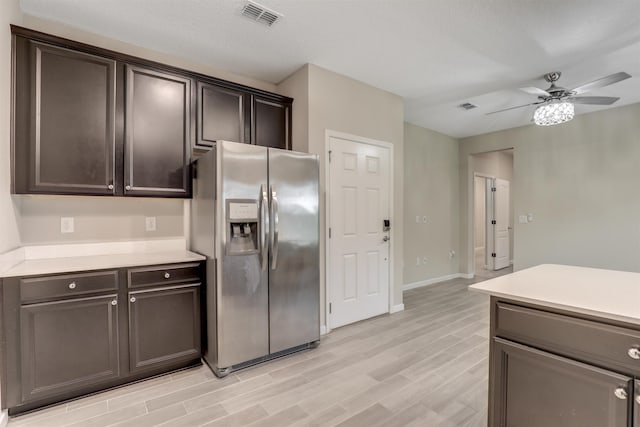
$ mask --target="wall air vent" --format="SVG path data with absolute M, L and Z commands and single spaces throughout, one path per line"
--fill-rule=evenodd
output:
M 467 102 L 459 105 L 458 104 L 458 108 L 460 108 L 466 110 L 470 110 L 476 108 L 477 108 L 477 106 Z
M 269 9 L 257 3 L 252 1 L 248 1 L 246 5 L 244 6 L 242 11 L 242 15 L 249 18 L 253 20 L 264 24 L 268 26 L 272 26 L 278 20 L 283 17 L 283 14 L 277 12 Z

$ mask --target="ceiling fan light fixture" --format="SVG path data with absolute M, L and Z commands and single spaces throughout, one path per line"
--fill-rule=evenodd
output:
M 542 105 L 537 108 L 534 114 L 534 121 L 536 125 L 543 126 L 548 126 L 555 125 L 567 122 L 573 119 L 575 114 L 574 105 L 569 102 L 551 102 Z

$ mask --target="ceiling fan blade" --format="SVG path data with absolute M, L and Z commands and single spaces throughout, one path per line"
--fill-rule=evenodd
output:
M 535 105 L 543 103 L 543 101 L 539 102 L 536 102 L 522 105 L 510 107 L 503 109 L 487 113 L 485 113 L 485 115 L 489 115 L 506 111 L 521 108 L 526 107 L 531 105 Z
M 629 78 L 632 76 L 624 72 L 618 72 L 579 86 L 571 90 L 574 94 L 578 95 L 592 90 L 598 88 L 610 85 L 621 81 Z
M 545 97 L 551 97 L 551 94 L 544 90 L 536 87 L 522 87 L 518 89 L 520 90 L 533 95 Z
M 572 103 L 581 104 L 605 105 L 610 105 L 620 99 L 619 97 L 590 96 L 584 96 L 580 97 L 571 97 L 567 99 Z

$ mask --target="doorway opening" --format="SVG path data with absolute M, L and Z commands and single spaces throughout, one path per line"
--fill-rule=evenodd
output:
M 478 277 L 490 278 L 513 271 L 513 208 L 511 191 L 513 180 L 513 149 L 471 155 L 471 163 L 473 174 L 473 202 L 471 207 L 473 220 L 473 242 L 472 251 L 474 275 Z

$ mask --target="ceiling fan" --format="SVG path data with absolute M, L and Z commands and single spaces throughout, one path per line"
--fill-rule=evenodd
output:
M 539 125 L 553 125 L 565 122 L 571 120 L 574 116 L 574 104 L 610 105 L 620 99 L 617 97 L 595 96 L 578 96 L 597 88 L 604 87 L 632 77 L 624 72 L 620 72 L 612 74 L 579 86 L 572 89 L 568 89 L 555 85 L 561 75 L 561 72 L 556 71 L 544 74 L 544 79 L 551 84 L 546 90 L 535 87 L 524 87 L 519 89 L 527 93 L 538 96 L 538 101 L 522 105 L 510 107 L 488 113 L 488 115 L 510 110 L 521 108 L 532 105 L 539 105 L 534 114 L 534 122 Z

